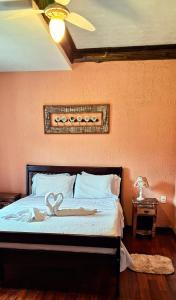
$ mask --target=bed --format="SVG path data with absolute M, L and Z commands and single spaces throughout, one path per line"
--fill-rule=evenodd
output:
M 27 270 L 28 275 L 37 278 L 33 281 L 38 285 L 39 281 L 45 288 L 48 281 L 43 280 L 48 276 L 50 281 L 56 281 L 56 270 L 65 268 L 65 266 L 71 266 L 77 270 L 82 269 L 87 271 L 91 265 L 91 272 L 95 272 L 98 268 L 109 269 L 114 281 L 115 295 L 118 295 L 119 291 L 120 255 L 120 247 L 121 235 L 119 230 L 117 230 L 117 223 L 115 223 L 113 234 L 108 231 L 105 224 L 103 233 L 93 230 L 88 230 L 85 235 L 83 221 L 78 231 L 75 226 L 67 226 L 68 230 L 58 232 L 44 229 L 43 224 L 37 232 L 24 226 L 20 229 L 15 229 L 12 225 L 6 226 L 4 221 L 0 227 L 0 269 L 1 281 L 3 285 L 22 285 L 22 279 Z M 99 175 L 116 174 L 122 179 L 122 167 L 90 167 L 58 166 L 47 166 L 27 165 L 26 170 L 26 196 L 25 200 L 28 205 L 32 205 L 31 190 L 33 176 L 38 173 L 51 174 L 69 173 L 70 175 L 79 174 L 83 171 L 87 172 L 91 174 Z M 7 212 L 16 207 L 20 207 L 21 203 L 25 203 L 20 200 L 6 208 Z M 95 204 L 101 208 L 102 203 L 98 202 Z M 86 220 L 93 222 L 95 217 Z M 48 224 L 52 223 L 54 219 L 51 218 Z M 121 186 L 120 188 L 119 201 L 121 196 Z M 31 228 L 34 225 L 26 225 Z M 40 269 L 40 276 L 37 274 Z M 20 272 L 22 275 L 18 278 Z M 29 281 L 23 284 L 29 284 Z M 14 224 L 10 222 L 7 224 Z M 108 209 L 110 212 L 109 204 Z M 74 218 L 72 224 L 74 224 Z M 72 227 L 72 230 L 68 229 Z

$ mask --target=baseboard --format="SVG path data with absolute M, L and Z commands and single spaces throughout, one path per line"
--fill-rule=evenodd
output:
M 173 233 L 173 231 L 171 227 L 156 227 L 156 232 L 158 233 L 165 234 L 169 233 Z
M 156 233 L 163 234 L 171 234 L 171 233 L 175 235 L 176 238 L 176 228 L 164 227 L 156 227 Z M 132 233 L 132 225 L 126 225 L 124 229 L 124 232 L 128 232 Z

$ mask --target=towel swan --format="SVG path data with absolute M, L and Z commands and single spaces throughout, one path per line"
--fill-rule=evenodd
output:
M 45 195 L 45 203 L 47 207 L 47 211 L 48 215 L 53 216 L 51 215 L 56 215 L 56 213 L 59 209 L 60 206 L 63 201 L 63 195 L 62 193 L 58 193 L 50 192 Z
M 62 193 L 58 193 L 50 192 L 45 195 L 45 203 L 47 207 L 47 213 L 51 216 L 85 216 L 94 214 L 98 212 L 97 209 L 87 209 L 80 207 L 81 208 L 69 209 L 59 209 L 63 201 L 63 195 Z

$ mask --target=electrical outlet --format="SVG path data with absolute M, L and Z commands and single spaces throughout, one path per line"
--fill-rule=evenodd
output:
M 162 203 L 166 203 L 167 199 L 166 195 L 161 195 L 160 198 L 160 202 Z

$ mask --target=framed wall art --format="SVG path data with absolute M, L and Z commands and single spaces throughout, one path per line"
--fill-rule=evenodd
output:
M 87 133 L 85 134 L 92 133 L 101 134 L 109 132 L 109 114 L 110 104 L 95 104 L 93 105 L 44 105 L 43 109 L 44 111 L 44 132 L 48 134 L 80 134 Z

